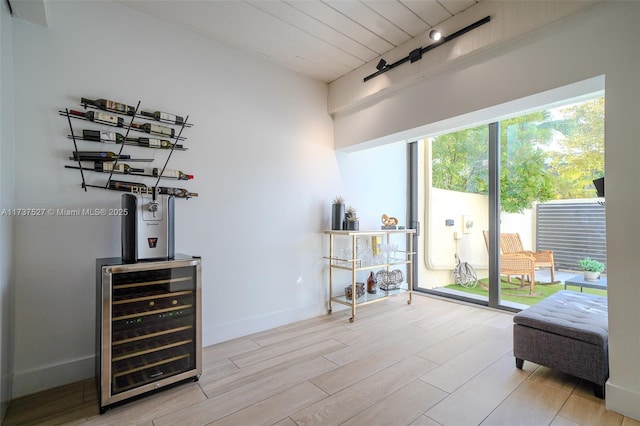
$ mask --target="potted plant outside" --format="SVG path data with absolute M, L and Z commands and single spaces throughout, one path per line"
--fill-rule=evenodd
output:
M 585 281 L 596 281 L 600 278 L 600 274 L 605 268 L 604 263 L 598 261 L 587 257 L 578 261 L 579 266 L 581 267 L 584 272 L 584 277 Z

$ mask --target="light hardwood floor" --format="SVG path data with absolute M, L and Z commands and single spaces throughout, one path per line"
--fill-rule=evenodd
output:
M 203 373 L 199 382 L 183 384 L 109 410 L 99 416 L 94 380 L 87 380 L 11 401 L 4 425 L 35 424 L 110 425 L 280 425 L 456 425 L 613 425 L 636 426 L 640 423 L 606 409 L 603 401 L 594 397 L 589 384 L 526 361 L 523 371 L 516 369 L 512 352 L 512 314 L 416 295 L 409 306 L 403 296 L 360 308 L 355 323 L 349 323 L 347 310 L 295 323 L 205 348 L 203 352 Z

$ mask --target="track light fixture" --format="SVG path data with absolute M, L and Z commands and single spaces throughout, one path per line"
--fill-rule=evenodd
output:
M 421 59 L 422 57 L 422 55 L 421 48 L 417 48 L 410 52 L 409 57 L 411 63 L 415 62 Z
M 490 16 L 486 16 L 485 18 L 481 19 L 458 31 L 448 36 L 443 36 L 439 31 L 435 30 L 430 31 L 429 36 L 433 41 L 439 41 L 428 46 L 415 49 L 410 52 L 409 55 L 389 65 L 384 59 L 380 59 L 376 67 L 378 71 L 363 78 L 365 82 L 408 61 L 412 63 L 421 59 L 423 54 L 436 47 L 444 44 L 480 26 L 490 22 Z
M 442 37 L 442 33 L 440 31 L 436 30 L 431 30 L 429 33 L 429 38 L 435 41 L 439 41 Z

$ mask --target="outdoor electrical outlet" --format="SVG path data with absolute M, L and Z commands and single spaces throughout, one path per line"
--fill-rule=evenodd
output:
M 469 215 L 463 215 L 462 225 L 463 231 L 463 233 L 467 234 L 472 232 L 473 225 L 474 225 L 473 221 L 473 217 Z

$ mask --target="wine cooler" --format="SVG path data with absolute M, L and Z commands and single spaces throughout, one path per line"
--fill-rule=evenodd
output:
M 173 260 L 126 263 L 120 258 L 96 259 L 97 292 L 96 375 L 101 414 L 112 405 L 184 380 L 198 380 L 201 370 L 201 259 L 194 257 L 176 254 Z

